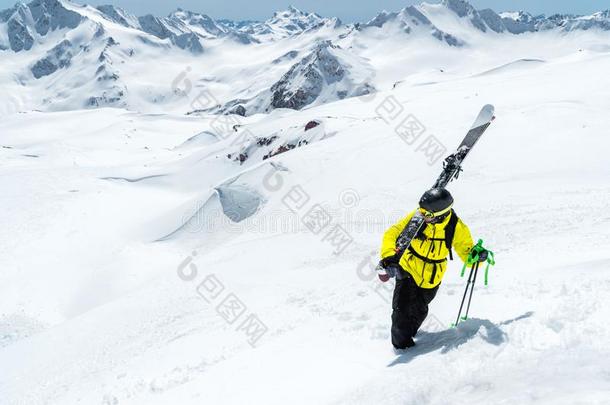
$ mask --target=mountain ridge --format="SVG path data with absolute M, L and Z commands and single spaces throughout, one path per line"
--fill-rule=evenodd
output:
M 265 21 L 242 21 L 216 20 L 208 15 L 179 8 L 164 16 L 148 14 L 137 16 L 118 6 L 102 5 L 95 7 L 77 4 L 67 0 L 35 0 L 0 11 L 0 53 L 0 59 L 20 61 L 13 64 L 11 82 L 19 99 L 28 86 L 32 93 L 23 104 L 25 108 L 60 110 L 109 106 L 132 109 L 175 108 L 186 114 L 199 111 L 244 115 L 267 113 L 276 108 L 298 109 L 373 92 L 380 85 L 370 82 L 375 73 L 368 60 L 365 48 L 378 46 L 389 38 L 396 42 L 394 52 L 422 43 L 437 49 L 440 55 L 462 49 L 472 49 L 479 39 L 487 36 L 493 39 L 534 35 L 538 32 L 570 33 L 587 31 L 605 33 L 610 31 L 610 11 L 602 11 L 586 16 L 567 15 L 535 16 L 523 11 L 497 13 L 490 9 L 478 10 L 465 0 L 444 0 L 438 4 L 423 3 L 392 12 L 382 11 L 365 23 L 346 24 L 336 17 L 325 17 L 290 6 L 287 10 L 278 11 Z M 203 66 L 212 73 L 190 78 L 190 88 L 214 87 L 214 104 L 194 107 L 194 100 L 184 100 L 185 94 L 157 83 L 172 82 L 190 64 Z M 306 59 L 319 44 L 331 44 L 325 59 L 340 67 L 345 79 L 339 87 L 324 74 L 320 64 L 314 68 Z M 150 69 L 150 59 L 168 70 L 159 70 L 158 77 L 141 78 L 142 72 Z M 38 85 L 42 94 L 34 94 Z M 334 53 L 344 55 L 336 60 Z M 27 54 L 24 58 L 12 55 Z

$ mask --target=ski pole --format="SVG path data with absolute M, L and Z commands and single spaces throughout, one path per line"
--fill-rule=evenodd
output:
M 455 324 L 452 326 L 457 326 L 458 322 L 459 324 L 461 314 L 463 307 L 468 291 L 473 273 L 476 263 L 473 263 L 471 267 L 471 268 L 466 286 L 459 310 L 457 318 Z M 463 271 L 462 274 L 463 276 Z
M 483 247 L 483 242 L 480 238 L 476 245 L 472 248 L 470 253 L 462 268 L 461 277 L 463 277 L 467 266 L 471 264 L 471 269 L 466 287 L 456 322 L 451 326 L 457 326 L 460 320 L 467 320 L 477 276 L 479 267 L 481 262 L 479 259 L 481 254 L 486 251 L 488 256 L 484 261 L 488 263 L 485 269 L 485 286 L 488 286 L 488 272 L 490 265 L 495 265 L 494 253 L 488 250 Z M 467 293 L 470 287 L 470 292 L 466 312 L 464 317 L 461 317 L 461 314 Z
M 465 316 L 461 319 L 463 320 L 467 320 L 470 306 L 476 281 L 479 265 L 480 262 L 476 262 L 473 266 L 474 270 L 474 277 L 473 279 L 468 302 Z

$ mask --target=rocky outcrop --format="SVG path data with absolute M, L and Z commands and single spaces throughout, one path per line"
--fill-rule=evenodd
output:
M 346 73 L 344 68 L 338 58 L 330 51 L 336 47 L 329 42 L 324 42 L 317 45 L 312 53 L 304 58 L 296 64 L 277 82 L 271 88 L 272 97 L 271 106 L 275 108 L 283 108 L 300 109 L 307 105 L 312 103 L 320 94 L 325 84 L 331 84 L 341 81 L 344 77 Z
M 102 14 L 108 20 L 129 28 L 139 29 L 140 27 L 139 22 L 137 17 L 129 13 L 125 10 L 119 7 L 111 5 L 102 5 L 97 7 L 97 8 Z
M 84 17 L 77 13 L 64 7 L 60 0 L 34 0 L 28 4 L 34 24 L 37 33 L 43 36 L 49 32 L 57 29 L 68 28 L 74 29 L 80 24 Z
M 70 66 L 71 60 L 73 56 L 72 49 L 72 44 L 69 40 L 64 40 L 48 52 L 45 57 L 38 61 L 31 67 L 31 71 L 35 78 L 38 79 L 42 77 L 50 75 L 60 69 Z
M 0 21 L 7 24 L 6 30 L 10 48 L 13 52 L 18 52 L 31 49 L 35 41 L 36 36 L 45 36 L 51 31 L 58 29 L 68 28 L 72 29 L 77 27 L 84 18 L 79 14 L 65 8 L 60 0 L 35 0 L 27 4 L 19 3 L 14 7 L 0 13 Z
M 292 66 L 288 72 L 277 82 L 271 88 L 271 108 L 289 108 L 298 110 L 312 103 L 319 98 L 323 91 L 331 90 L 329 94 L 332 99 L 337 100 L 352 96 L 357 96 L 370 93 L 373 89 L 369 84 L 355 82 L 350 76 L 350 69 L 357 68 L 342 61 L 339 47 L 334 45 L 329 41 L 324 41 L 316 45 L 311 53 Z
M 165 18 L 159 18 L 149 14 L 138 18 L 139 23 L 142 30 L 161 39 L 168 39 L 175 45 L 180 48 L 196 54 L 202 53 L 204 49 L 197 34 L 191 31 L 187 27 L 181 26 L 182 22 Z

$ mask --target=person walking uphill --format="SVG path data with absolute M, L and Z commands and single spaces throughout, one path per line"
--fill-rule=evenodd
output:
M 385 232 L 381 248 L 380 267 L 384 272 L 378 274 L 382 282 L 386 282 L 392 277 L 397 277 L 392 302 L 392 318 L 391 337 L 393 346 L 397 349 L 405 349 L 415 345 L 413 339 L 428 314 L 428 306 L 435 296 L 446 270 L 448 258 L 452 259 L 452 247 L 465 263 L 474 244 L 469 228 L 458 217 L 452 208 L 454 200 L 449 191 L 443 188 L 435 188 L 425 192 L 419 203 L 419 210 L 425 215 L 425 223 L 401 258 L 397 256 L 396 240 L 417 210 L 412 212 Z M 486 261 L 487 251 L 479 256 L 479 261 Z

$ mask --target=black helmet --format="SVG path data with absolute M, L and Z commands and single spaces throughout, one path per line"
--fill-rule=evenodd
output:
M 437 214 L 442 214 L 449 210 L 452 207 L 454 200 L 450 193 L 446 189 L 442 188 L 434 188 L 425 192 L 421 198 L 419 202 L 419 207 L 430 213 Z

